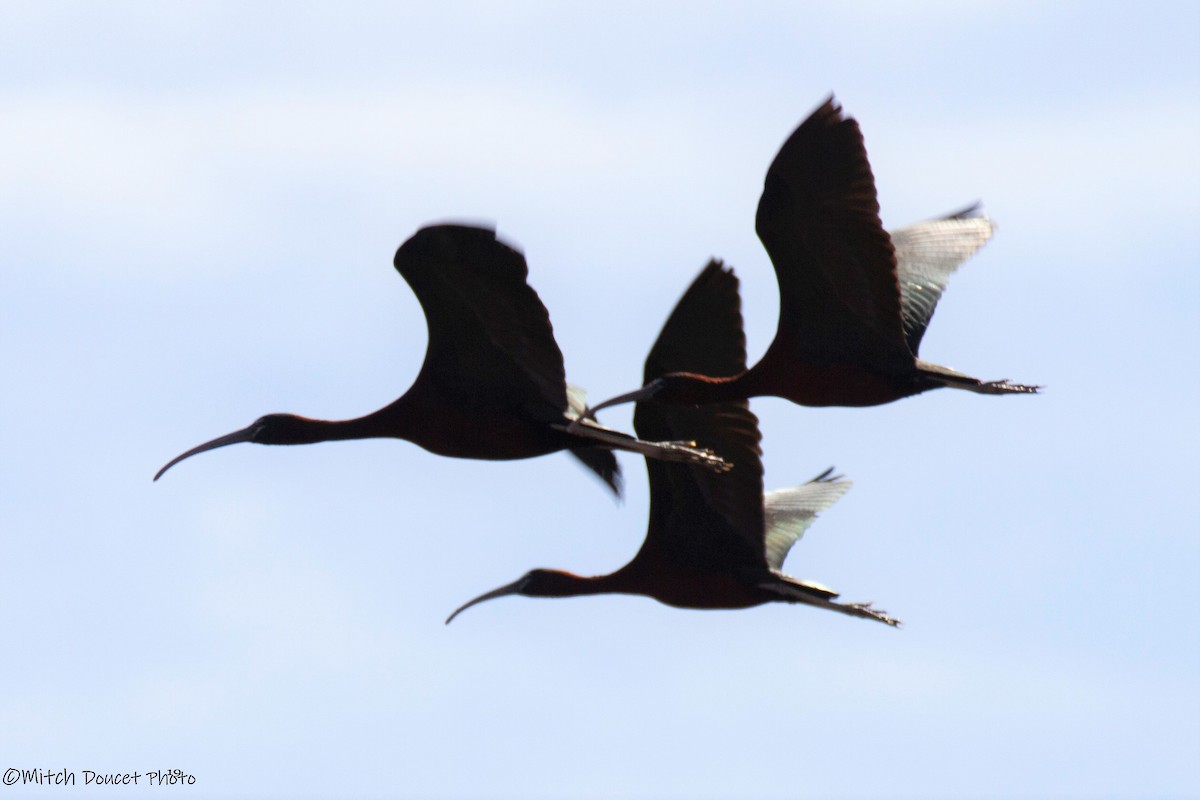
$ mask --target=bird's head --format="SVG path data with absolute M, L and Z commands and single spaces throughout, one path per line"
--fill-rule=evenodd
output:
M 291 414 L 268 414 L 258 419 L 247 427 L 206 442 L 191 449 L 174 458 L 158 471 L 154 478 L 155 482 L 170 468 L 179 462 L 193 455 L 228 445 L 244 442 L 251 442 L 261 444 L 309 444 L 320 440 L 316 433 L 317 421 Z
M 685 372 L 673 372 L 662 375 L 647 385 L 653 388 L 650 398 L 659 402 L 677 405 L 689 405 L 694 403 L 695 384 L 704 378 Z
M 468 608 L 485 601 L 509 595 L 522 595 L 530 597 L 563 597 L 586 593 L 587 579 L 564 571 L 538 568 L 531 570 L 518 580 L 488 592 L 466 603 L 453 612 L 446 620 L 446 624 L 450 623 L 455 617 Z

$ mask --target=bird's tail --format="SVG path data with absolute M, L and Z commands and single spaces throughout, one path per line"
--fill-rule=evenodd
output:
M 621 472 L 615 456 L 611 450 L 597 446 L 584 446 L 576 448 L 572 448 L 569 452 L 599 477 L 618 497 L 622 497 L 623 482 Z

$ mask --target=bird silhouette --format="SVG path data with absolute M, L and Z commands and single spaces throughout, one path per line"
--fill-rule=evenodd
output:
M 534 569 L 516 581 L 475 598 L 452 613 L 447 623 L 467 608 L 487 600 L 514 594 L 536 597 L 561 597 L 608 593 L 643 594 L 670 606 L 703 609 L 739 609 L 771 602 L 800 603 L 895 625 L 899 622 L 867 604 L 837 602 L 838 594 L 821 584 L 792 577 L 781 572 L 785 556 L 819 512 L 835 502 L 851 485 L 826 472 L 801 487 L 764 495 L 759 428 L 744 399 L 694 406 L 639 402 L 635 410 L 635 431 L 642 437 L 685 436 L 723 455 L 735 468 L 723 475 L 692 465 L 646 460 L 650 487 L 649 527 L 643 544 L 633 560 L 613 574 L 585 577 L 558 570 Z M 716 375 L 738 374 L 745 369 L 746 359 L 737 278 L 715 260 L 699 274 L 666 323 L 645 364 L 644 377 L 649 381 L 664 373 L 685 369 Z
M 992 225 L 976 208 L 889 234 L 881 224 L 873 176 L 858 124 L 830 97 L 790 135 L 768 170 L 757 212 L 756 230 L 775 267 L 780 291 L 779 324 L 772 344 L 754 368 L 727 377 L 679 370 L 662 375 L 635 391 L 612 398 L 592 408 L 587 416 L 616 404 L 649 399 L 678 404 L 708 403 L 755 396 L 778 396 L 806 406 L 874 406 L 943 386 L 988 394 L 1035 393 L 1039 387 L 979 379 L 917 358 L 919 343 L 950 273 L 991 235 Z
M 247 427 L 192 448 L 170 461 L 155 476 L 155 480 L 180 461 L 202 452 L 241 442 L 283 445 L 381 437 L 406 439 L 433 453 L 453 457 L 494 460 L 524 459 L 567 449 L 619 495 L 620 475 L 613 448 L 656 458 L 704 464 L 704 468 L 723 469 L 729 466 L 712 454 L 683 442 L 646 442 L 578 417 L 584 406 L 581 390 L 566 385 L 562 355 L 555 341 L 546 308 L 527 282 L 527 266 L 523 254 L 497 239 L 494 230 L 460 225 L 436 225 L 422 228 L 398 249 L 393 264 L 415 292 L 426 317 L 429 335 L 424 363 L 412 387 L 399 399 L 367 416 L 341 421 L 317 420 L 290 414 L 268 414 Z

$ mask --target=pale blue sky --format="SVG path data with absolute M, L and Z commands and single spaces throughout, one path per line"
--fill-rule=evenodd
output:
M 528 798 L 1194 797 L 1200 795 L 1200 466 L 1200 200 L 1200 6 L 1180 3 L 925 3 L 592 4 L 0 3 L 0 344 L 9 381 L 0 396 L 0 639 L 0 767 L 125 771 L 177 767 L 198 776 L 194 797 L 310 796 Z M 645 531 L 647 500 L 642 463 L 622 455 L 629 497 L 620 505 L 566 455 L 502 464 L 439 459 L 405 442 L 353 442 L 301 448 L 234 447 L 189 460 L 152 485 L 153 472 L 176 453 L 275 410 L 339 419 L 374 410 L 406 390 L 424 357 L 424 318 L 390 261 L 395 247 L 421 225 L 443 219 L 487 220 L 525 251 L 573 379 L 601 398 L 637 386 L 645 353 L 677 297 L 710 255 L 726 258 L 741 276 L 751 359 L 765 350 L 776 324 L 776 281 L 752 227 L 763 175 L 783 138 L 832 90 L 863 126 L 888 227 L 984 202 L 1000 230 L 952 281 L 921 348 L 924 357 L 980 376 L 1046 384 L 1044 396 L 994 398 L 944 391 L 869 410 L 807 409 L 760 400 L 768 487 L 798 484 L 834 464 L 856 484 L 792 552 L 787 568 L 904 619 L 901 631 L 800 607 L 688 613 L 636 597 L 494 601 L 442 626 L 455 606 L 538 565 L 604 573 L 632 557 Z M 47 789 L 0 788 L 0 797 L 44 797 Z M 628 426 L 627 407 L 604 418 Z

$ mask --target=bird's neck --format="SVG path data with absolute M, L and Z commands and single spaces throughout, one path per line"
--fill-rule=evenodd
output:
M 410 413 L 397 401 L 379 410 L 357 418 L 335 421 L 301 418 L 301 431 L 306 437 L 311 436 L 311 441 L 333 441 L 375 438 L 397 438 L 411 440 L 419 431 L 421 421 L 418 416 Z
M 566 597 L 616 593 L 643 593 L 636 589 L 623 569 L 610 574 L 595 576 L 583 576 L 560 570 L 540 570 L 537 581 L 526 593 L 532 596 L 547 597 Z
M 715 377 L 686 372 L 675 372 L 663 376 L 665 387 L 656 399 L 675 404 L 700 405 L 733 401 L 747 397 L 746 377 L 751 373 L 744 372 L 734 376 L 722 377 Z

